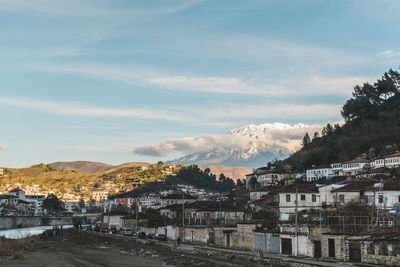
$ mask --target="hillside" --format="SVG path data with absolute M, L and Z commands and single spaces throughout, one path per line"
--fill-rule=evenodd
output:
M 250 170 L 239 167 L 231 167 L 220 165 L 209 165 L 205 166 L 200 166 L 199 168 L 204 171 L 207 168 L 209 168 L 211 172 L 212 173 L 218 176 L 218 175 L 222 173 L 226 176 L 229 177 L 235 181 L 239 179 L 246 179 L 245 175 L 251 172 Z
M 359 157 L 370 159 L 383 156 L 400 150 L 400 75 L 397 71 L 390 70 L 383 75 L 376 83 L 372 84 L 366 83 L 362 85 L 354 86 L 353 97 L 343 105 L 341 114 L 345 120 L 345 124 L 341 126 L 328 124 L 321 133 L 307 134 L 303 140 L 303 147 L 290 157 L 278 163 L 284 168 L 288 168 L 294 171 L 303 171 L 313 165 L 324 165 L 336 162 L 341 162 Z
M 101 162 L 83 161 L 74 161 L 70 162 L 58 162 L 50 163 L 49 165 L 54 168 L 58 170 L 73 170 L 79 172 L 87 173 L 110 172 L 114 171 L 121 168 L 128 167 L 136 167 L 143 166 L 147 167 L 151 164 L 150 163 L 142 162 L 131 162 L 113 166 L 113 165 L 106 164 Z
M 92 190 L 105 189 L 112 194 L 129 191 L 138 186 L 159 180 L 163 180 L 175 172 L 179 171 L 179 167 L 171 168 L 166 165 L 156 165 L 145 170 L 140 167 L 123 167 L 110 172 L 98 172 L 94 173 L 82 172 L 78 172 L 74 170 L 57 170 L 50 165 L 40 164 L 25 168 L 18 169 L 8 168 L 4 169 L 4 175 L 0 175 L 0 193 L 6 193 L 17 186 L 25 190 L 27 194 L 41 194 L 46 195 L 53 192 L 59 196 L 64 200 L 76 200 L 81 198 L 88 200 L 92 197 Z

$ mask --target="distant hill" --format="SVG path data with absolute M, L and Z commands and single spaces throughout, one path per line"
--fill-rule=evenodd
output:
M 220 165 L 209 165 L 205 166 L 200 166 L 199 168 L 204 171 L 204 169 L 209 168 L 213 174 L 215 174 L 218 178 L 218 175 L 222 173 L 227 177 L 229 177 L 235 181 L 239 179 L 245 179 L 245 175 L 251 172 L 250 170 L 239 167 L 231 167 Z
M 131 167 L 146 166 L 146 167 L 150 165 L 150 163 L 140 162 L 133 162 L 121 164 L 116 166 L 103 163 L 99 162 L 85 161 L 74 161 L 70 162 L 58 162 L 50 163 L 49 165 L 55 169 L 60 170 L 73 170 L 78 172 L 87 173 L 110 172 L 114 171 L 120 168 Z
M 374 159 L 400 150 L 400 73 L 396 71 L 390 70 L 383 75 L 376 83 L 372 84 L 366 83 L 354 87 L 353 96 L 343 105 L 341 113 L 346 122 L 343 126 L 326 124 L 321 133 L 310 133 L 303 137 L 303 141 L 302 148 L 290 157 L 280 162 L 283 168 L 288 168 L 293 171 L 303 171 L 313 165 L 326 165 L 331 163 L 347 161 L 358 157 L 362 157 L 366 159 Z

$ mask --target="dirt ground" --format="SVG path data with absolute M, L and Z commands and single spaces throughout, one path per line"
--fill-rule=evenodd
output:
M 206 257 L 162 246 L 157 245 L 152 242 L 142 243 L 133 238 L 126 240 L 110 238 L 108 235 L 98 235 L 91 233 L 81 232 L 77 232 L 73 230 L 69 230 L 64 232 L 63 236 L 58 240 L 45 234 L 22 242 L 2 239 L 0 243 L 0 266 L 55 266 L 59 267 L 74 266 L 86 267 L 125 266 L 193 266 L 258 266 L 255 263 L 243 262 L 234 259 L 230 260 L 213 257 Z

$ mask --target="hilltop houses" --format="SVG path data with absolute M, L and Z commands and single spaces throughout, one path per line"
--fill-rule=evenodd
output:
M 328 166 L 320 166 L 316 167 L 314 166 L 311 168 L 306 170 L 306 180 L 309 182 L 315 181 L 324 178 L 330 179 L 330 178 L 338 176 L 352 176 L 356 175 L 363 176 L 374 176 L 378 174 L 388 175 L 390 172 L 390 168 L 400 167 L 400 153 L 396 153 L 394 154 L 388 155 L 382 158 L 378 158 L 370 161 L 362 158 L 358 158 L 340 163 L 333 163 Z
M 262 186 L 275 185 L 279 182 L 287 178 L 291 177 L 291 174 L 288 173 L 284 171 L 276 169 L 273 167 L 267 168 L 269 167 L 260 167 L 255 170 L 251 173 L 246 175 L 246 188 L 249 189 L 252 185 L 253 187 L 253 182 L 255 182 Z
M 321 178 L 330 178 L 334 174 L 332 168 L 327 166 L 324 167 L 322 166 L 318 167 L 313 167 L 312 169 L 308 169 L 306 172 L 306 180 L 310 182 L 313 181 L 317 180 Z
M 92 197 L 95 202 L 98 203 L 102 202 L 107 200 L 109 195 L 109 191 L 107 190 L 96 190 L 92 192 Z

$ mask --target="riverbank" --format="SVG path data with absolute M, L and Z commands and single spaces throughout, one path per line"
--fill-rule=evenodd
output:
M 180 250 L 175 249 L 172 244 L 165 243 L 161 246 L 155 243 L 137 239 L 133 237 L 119 238 L 113 238 L 113 236 L 106 234 L 87 232 L 78 232 L 73 229 L 64 230 L 60 239 L 56 239 L 48 231 L 41 235 L 18 240 L 5 239 L 4 237 L 0 238 L 0 266 L 57 266 L 61 267 L 72 266 L 86 266 L 90 267 L 105 266 L 177 266 L 253 266 L 259 266 L 259 265 L 233 259 L 231 260 L 222 260 L 216 257 L 215 258 L 194 254 L 190 251 Z
M 10 239 L 21 239 L 32 236 L 39 235 L 48 230 L 52 230 L 53 226 L 37 226 L 37 227 L 17 228 L 16 229 L 0 230 L 0 237 L 4 237 Z M 68 229 L 73 228 L 73 225 L 63 225 L 63 229 Z
M 4 230 L 20 228 L 44 226 L 74 225 L 75 223 L 86 224 L 86 217 L 66 217 L 32 216 L 0 216 L 0 230 Z

